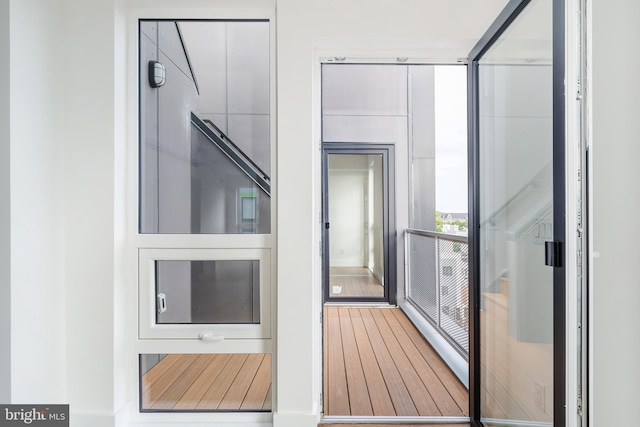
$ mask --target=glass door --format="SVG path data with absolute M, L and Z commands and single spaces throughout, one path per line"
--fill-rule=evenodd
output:
M 324 156 L 324 204 L 323 211 L 324 233 L 324 273 L 325 301 L 362 302 L 387 302 L 395 291 L 394 276 L 391 272 L 394 258 L 390 233 L 393 228 L 393 221 L 389 201 L 393 194 L 392 188 L 389 184 L 389 152 L 393 148 L 386 145 L 349 146 L 325 143 Z
M 475 397 L 472 412 L 485 426 L 564 426 L 564 277 L 562 246 L 564 239 L 564 103 L 563 72 L 563 57 L 558 55 L 563 48 L 554 27 L 554 19 L 561 23 L 558 13 L 563 3 L 550 0 L 512 1 L 470 56 L 472 141 L 473 199 L 473 276 L 475 303 L 473 377 Z

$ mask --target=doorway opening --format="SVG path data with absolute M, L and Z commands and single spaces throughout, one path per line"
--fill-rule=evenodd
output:
M 324 297 L 326 302 L 384 302 L 395 304 L 396 285 L 395 268 L 395 237 L 394 196 L 394 146 L 388 145 L 325 143 L 323 149 L 324 181 L 323 201 L 324 235 Z
M 324 420 L 332 422 L 463 422 L 469 422 L 468 377 L 468 299 L 466 110 L 466 67 L 460 65 L 328 63 L 322 64 L 322 213 L 324 373 Z

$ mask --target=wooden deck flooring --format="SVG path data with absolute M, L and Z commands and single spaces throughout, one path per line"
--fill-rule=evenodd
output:
M 468 423 L 459 423 L 453 424 L 449 423 L 443 424 L 435 424 L 431 423 L 427 424 L 367 424 L 352 424 L 354 423 L 346 424 L 339 424 L 321 423 L 318 427 L 468 427 L 471 425 Z
M 367 308 L 325 307 L 324 414 L 332 416 L 468 416 L 468 391 L 417 330 L 401 310 L 394 308 Z
M 271 354 L 169 354 L 142 377 L 142 410 L 157 411 L 271 411 Z

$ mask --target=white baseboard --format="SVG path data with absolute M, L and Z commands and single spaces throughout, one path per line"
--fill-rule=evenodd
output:
M 289 413 L 274 413 L 273 418 L 273 427 L 317 427 L 321 419 L 319 415 L 313 414 Z
M 70 427 L 115 427 L 116 423 L 116 417 L 112 414 L 107 414 L 83 412 L 78 412 L 70 411 L 69 422 Z

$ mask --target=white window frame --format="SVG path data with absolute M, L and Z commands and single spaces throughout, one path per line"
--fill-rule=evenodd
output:
M 159 249 L 139 249 L 139 335 L 140 339 L 197 339 L 215 341 L 230 339 L 253 338 L 271 338 L 271 323 L 269 305 L 262 302 L 271 300 L 269 281 L 270 273 L 270 249 L 181 249 L 171 248 Z M 259 266 L 260 323 L 256 324 L 235 324 L 231 323 L 217 324 L 162 324 L 156 323 L 156 262 L 166 260 L 204 261 L 243 260 L 258 260 Z
M 140 411 L 139 354 L 184 354 L 253 353 L 272 353 L 272 388 L 276 387 L 275 363 L 275 312 L 277 195 L 276 154 L 276 22 L 275 5 L 253 0 L 238 0 L 234 2 L 204 3 L 198 0 L 185 0 L 171 4 L 166 2 L 158 6 L 157 0 L 131 0 L 128 4 L 127 39 L 119 41 L 128 54 L 123 69 L 127 90 L 127 126 L 126 131 L 127 153 L 115 153 L 126 160 L 127 167 L 124 173 L 127 188 L 126 205 L 126 236 L 122 236 L 127 255 L 126 262 L 129 285 L 123 296 L 127 302 L 122 321 L 128 325 L 126 347 L 128 358 L 126 382 L 132 400 L 128 410 L 130 420 L 136 425 L 222 423 L 240 423 L 244 425 L 260 425 L 272 422 L 272 412 L 185 412 L 157 413 Z M 250 235 L 212 234 L 141 234 L 138 229 L 139 209 L 139 43 L 139 20 L 260 20 L 269 22 L 269 65 L 271 181 L 271 233 Z M 152 306 L 141 294 L 142 289 L 155 295 L 155 289 L 149 289 L 149 281 L 139 283 L 141 271 L 140 254 L 153 254 L 155 250 L 166 253 L 174 251 L 182 252 L 181 257 L 195 260 L 199 254 L 207 253 L 206 257 L 240 259 L 244 256 L 260 260 L 260 310 L 261 322 L 257 333 L 255 325 L 196 325 L 200 333 L 203 327 L 212 333 L 227 332 L 219 328 L 231 326 L 229 338 L 219 341 L 204 341 L 193 335 L 176 339 L 173 329 L 155 328 L 159 333 L 155 337 L 143 338 L 140 304 L 145 299 L 148 307 L 155 311 L 155 298 Z M 237 326 L 246 327 L 245 337 L 232 330 Z M 276 395 L 274 391 L 272 408 L 276 408 Z

